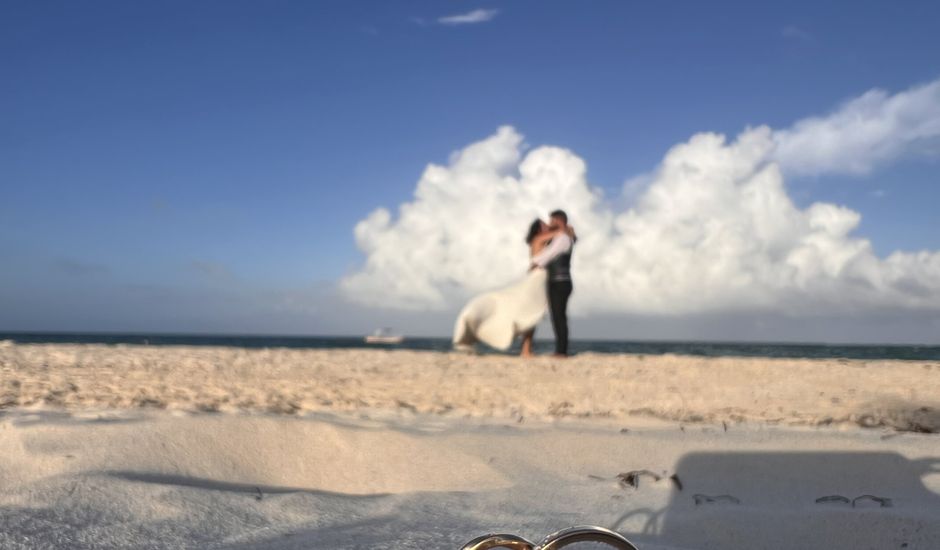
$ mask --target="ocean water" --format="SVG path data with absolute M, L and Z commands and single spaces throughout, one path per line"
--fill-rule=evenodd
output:
M 586 352 L 654 355 L 667 354 L 714 357 L 721 356 L 799 358 L 893 359 L 900 360 L 940 360 L 940 346 L 896 345 L 857 345 L 735 342 L 637 341 L 593 340 L 572 340 L 568 350 L 574 354 Z M 9 340 L 19 343 L 74 343 L 155 345 L 227 346 L 249 348 L 272 348 L 276 347 L 316 349 L 347 348 L 401 349 L 445 352 L 453 349 L 448 338 L 406 338 L 401 344 L 389 345 L 365 344 L 363 337 L 212 335 L 132 334 L 108 333 L 21 333 L 0 333 L 0 340 Z M 549 339 L 535 342 L 536 353 L 551 353 L 554 345 Z M 503 353 L 481 348 L 482 353 Z M 518 353 L 517 347 L 505 353 Z

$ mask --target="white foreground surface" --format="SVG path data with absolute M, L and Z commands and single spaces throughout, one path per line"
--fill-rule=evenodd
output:
M 532 424 L 421 416 L 294 417 L 146 412 L 60 413 L 14 409 L 0 417 L 0 549 L 24 548 L 449 549 L 485 532 L 510 532 L 535 540 L 559 528 L 588 523 L 614 528 L 645 550 L 684 549 L 940 549 L 940 437 L 855 428 L 791 428 L 751 424 L 727 426 L 640 421 L 609 423 L 578 421 Z M 873 502 L 816 504 L 816 498 L 836 494 L 852 499 L 865 493 L 892 499 L 890 508 Z M 622 487 L 615 476 L 633 470 L 650 470 L 664 477 L 660 482 L 641 476 L 638 488 Z M 694 494 L 732 496 L 738 500 L 694 503 Z M 678 475 L 682 491 L 667 476 Z

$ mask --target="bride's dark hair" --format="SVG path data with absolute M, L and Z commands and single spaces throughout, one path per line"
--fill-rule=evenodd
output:
M 541 232 L 542 228 L 542 221 L 539 219 L 535 219 L 532 223 L 529 228 L 528 233 L 525 240 L 526 244 L 530 244 L 537 235 Z

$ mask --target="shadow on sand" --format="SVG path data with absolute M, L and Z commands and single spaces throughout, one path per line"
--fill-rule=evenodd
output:
M 388 495 L 381 493 L 376 493 L 363 496 L 354 496 L 349 494 L 301 488 L 221 481 L 204 478 L 158 473 L 127 471 L 105 471 L 100 474 L 110 477 L 127 481 L 173 486 L 234 493 L 245 493 L 253 495 L 260 500 L 266 495 L 302 493 L 339 498 L 359 499 L 364 498 L 380 498 Z
M 718 453 L 688 453 L 677 464 L 675 473 L 682 483 L 682 491 L 674 491 L 668 506 L 660 510 L 640 509 L 627 512 L 613 526 L 637 540 L 654 541 L 683 548 L 708 549 L 782 547 L 765 541 L 789 541 L 794 549 L 852 548 L 892 549 L 934 548 L 940 538 L 940 496 L 925 486 L 924 477 L 940 474 L 940 458 L 912 460 L 893 452 L 842 452 Z

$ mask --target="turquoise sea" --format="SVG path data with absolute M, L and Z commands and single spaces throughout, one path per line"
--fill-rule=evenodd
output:
M 795 343 L 718 342 L 603 340 L 572 340 L 569 350 L 574 354 L 587 352 L 655 355 L 668 354 L 699 356 L 730 356 L 753 357 L 931 360 L 940 360 L 940 346 L 898 345 L 875 345 Z M 250 348 L 271 348 L 278 347 L 316 349 L 350 348 L 406 349 L 444 352 L 451 349 L 450 340 L 445 338 L 406 338 L 401 344 L 391 345 L 365 344 L 363 337 L 309 336 L 196 335 L 113 333 L 52 333 L 0 332 L 0 340 L 9 340 L 19 343 L 85 343 L 108 344 L 223 346 Z M 536 353 L 548 353 L 552 352 L 552 342 L 548 340 L 536 341 Z M 480 350 L 485 353 L 500 353 L 490 350 Z

